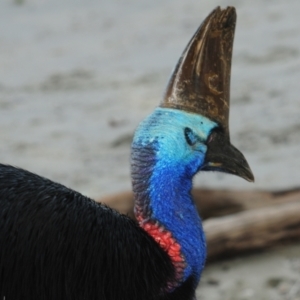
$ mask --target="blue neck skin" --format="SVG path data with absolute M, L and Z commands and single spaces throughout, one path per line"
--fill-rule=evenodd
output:
M 192 178 L 201 168 L 205 157 L 206 149 L 205 142 L 209 134 L 216 124 L 204 117 L 174 109 L 157 108 L 152 115 L 142 122 L 136 132 L 132 146 L 132 169 L 133 189 L 135 196 L 135 214 L 146 220 L 152 220 L 157 221 L 167 229 L 181 246 L 181 250 L 186 262 L 183 281 L 192 276 L 197 285 L 206 259 L 206 249 L 205 236 L 202 228 L 201 221 L 191 195 L 192 183 Z M 191 128 L 203 142 L 199 142 L 193 149 L 187 143 L 183 132 L 186 127 Z

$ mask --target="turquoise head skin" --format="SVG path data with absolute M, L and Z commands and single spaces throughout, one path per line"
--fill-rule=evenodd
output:
M 144 147 L 153 144 L 156 150 L 155 156 L 160 168 L 166 168 L 175 167 L 181 169 L 176 171 L 178 175 L 182 172 L 187 178 L 191 179 L 199 169 L 203 163 L 207 148 L 206 143 L 208 137 L 212 130 L 217 127 L 216 123 L 203 116 L 175 109 L 165 108 L 158 107 L 148 118 L 141 122 L 135 133 L 133 144 Z

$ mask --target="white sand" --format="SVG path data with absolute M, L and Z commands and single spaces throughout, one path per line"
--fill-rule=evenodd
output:
M 129 148 L 132 134 L 138 123 L 158 105 L 170 73 L 186 44 L 205 16 L 216 6 L 234 5 L 237 9 L 238 19 L 234 49 L 231 96 L 231 140 L 245 154 L 256 177 L 256 184 L 250 184 L 232 176 L 217 174 L 201 174 L 195 181 L 198 186 L 221 188 L 276 189 L 299 186 L 300 114 L 299 88 L 300 84 L 300 0 L 211 1 L 173 0 L 150 1 L 42 0 L 1 0 L 0 5 L 0 161 L 25 168 L 62 183 L 92 197 L 99 197 L 105 194 L 130 188 L 129 165 Z M 239 277 L 261 278 L 261 282 L 265 282 L 269 275 L 253 267 L 260 266 L 261 255 L 254 258 L 242 258 L 242 271 L 236 266 L 235 276 L 232 267 L 220 284 L 213 286 L 204 286 L 208 276 L 219 276 L 221 269 L 214 266 L 207 268 L 203 281 L 202 299 L 285 299 L 283 294 L 263 294 L 255 295 L 249 290 L 240 296 L 230 296 Z M 288 272 L 293 281 L 300 273 L 291 272 L 284 261 L 286 255 L 275 251 L 276 260 L 267 260 L 273 266 L 278 261 L 283 261 L 272 271 L 277 277 Z

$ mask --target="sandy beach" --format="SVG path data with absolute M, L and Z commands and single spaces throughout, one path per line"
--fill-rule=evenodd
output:
M 244 153 L 255 175 L 255 183 L 251 184 L 233 176 L 214 173 L 201 173 L 194 179 L 197 186 L 215 188 L 279 190 L 299 186 L 300 114 L 299 86 L 300 74 L 300 1 L 292 0 L 217 1 L 165 0 L 158 2 L 130 0 L 125 2 L 118 1 L 24 0 L 1 0 L 0 5 L 0 162 L 24 168 L 63 184 L 93 198 L 97 198 L 110 193 L 130 189 L 129 153 L 132 136 L 137 124 L 158 105 L 171 72 L 186 44 L 206 15 L 216 6 L 236 6 L 238 17 L 232 65 L 230 126 L 232 143 Z M 287 247 L 282 246 L 275 249 L 209 265 L 205 271 L 199 288 L 198 299 L 207 300 L 219 300 L 278 299 L 295 300 L 300 299 L 300 244 Z

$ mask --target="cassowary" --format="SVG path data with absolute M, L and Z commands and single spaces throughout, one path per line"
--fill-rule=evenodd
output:
M 185 49 L 172 75 L 163 100 L 158 108 L 138 126 L 132 143 L 131 166 L 132 182 L 135 199 L 135 211 L 136 221 L 59 184 L 24 170 L 0 164 L 0 300 L 130 300 L 195 299 L 195 291 L 205 262 L 206 252 L 205 238 L 200 219 L 190 194 L 193 176 L 200 170 L 215 170 L 237 175 L 252 182 L 253 175 L 243 155 L 230 143 L 228 124 L 231 57 L 236 18 L 235 8 L 229 7 L 223 10 L 216 8 L 203 22 Z

